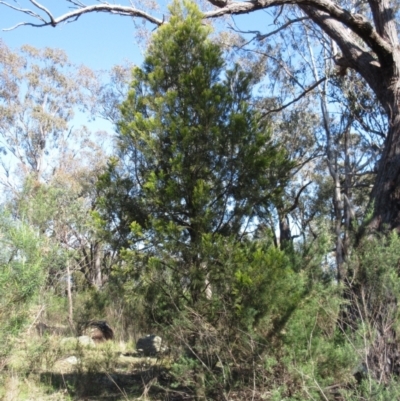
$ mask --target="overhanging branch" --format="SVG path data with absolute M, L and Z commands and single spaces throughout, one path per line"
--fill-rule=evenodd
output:
M 237 33 L 246 34 L 251 34 L 255 35 L 254 39 L 260 41 L 261 41 L 267 38 L 276 34 L 293 24 L 309 19 L 309 17 L 302 17 L 293 20 L 289 20 L 284 24 L 280 26 L 275 30 L 262 35 L 260 31 L 245 31 L 235 28 L 230 25 L 230 29 Z
M 5 1 L 1 0 L 0 4 L 25 14 L 42 22 L 39 23 L 25 22 L 21 22 L 10 28 L 4 29 L 5 31 L 14 29 L 20 26 L 28 26 L 39 27 L 52 26 L 54 27 L 64 22 L 68 22 L 76 19 L 85 14 L 95 12 L 104 12 L 112 14 L 135 17 L 142 18 L 158 26 L 163 25 L 163 20 L 157 18 L 148 13 L 147 13 L 132 6 L 126 6 L 103 3 L 94 5 L 84 6 L 79 6 L 80 3 L 75 1 L 72 2 L 77 8 L 56 18 L 53 15 L 46 7 L 34 0 L 29 0 L 33 5 L 46 14 L 49 19 L 48 21 L 42 16 L 32 10 L 16 6 Z
M 251 34 L 255 35 L 254 37 L 240 47 L 243 47 L 255 40 L 260 42 L 276 34 L 290 26 L 296 23 L 304 21 L 309 19 L 309 17 L 302 17 L 292 20 L 288 20 L 287 22 L 276 29 L 265 34 L 261 34 L 261 32 L 259 31 L 243 31 L 238 29 L 231 26 L 230 27 L 234 32 L 244 34 Z
M 291 101 L 277 108 L 269 110 L 262 114 L 262 118 L 265 117 L 271 113 L 281 111 L 293 104 L 305 96 L 328 78 L 324 77 L 318 81 L 311 86 L 304 90 L 301 94 Z
M 318 19 L 317 23 L 324 29 L 325 22 L 320 19 L 323 14 L 339 23 L 341 31 L 346 31 L 346 27 L 361 38 L 363 42 L 375 52 L 381 60 L 389 58 L 394 54 L 392 44 L 380 36 L 369 20 L 362 15 L 349 12 L 341 7 L 334 0 L 257 0 L 241 1 L 219 0 L 210 0 L 208 1 L 219 9 L 203 13 L 205 18 L 215 18 L 226 15 L 244 14 L 276 6 L 291 5 L 297 5 L 309 16 Z M 23 8 L 5 0 L 1 0 L 0 4 L 11 8 L 39 21 L 39 23 L 27 22 L 21 22 L 8 30 L 25 25 L 37 27 L 52 26 L 54 27 L 63 22 L 72 22 L 87 13 L 96 12 L 103 12 L 134 17 L 142 18 L 159 27 L 164 21 L 148 13 L 133 6 L 125 6 L 103 2 L 93 5 L 83 5 L 80 0 L 64 0 L 74 5 L 74 10 L 56 18 L 48 9 L 36 0 L 29 0 L 34 7 L 47 15 L 45 17 L 30 9 Z M 323 13 L 317 16 L 318 13 Z
M 216 18 L 224 15 L 241 14 L 245 14 L 259 10 L 287 4 L 293 5 L 297 5 L 302 8 L 309 8 L 326 13 L 329 17 L 334 19 L 350 29 L 354 33 L 358 35 L 371 49 L 378 53 L 380 52 L 388 54 L 392 53 L 392 46 L 381 37 L 379 35 L 370 22 L 365 17 L 360 14 L 354 14 L 340 7 L 337 3 L 330 0 L 252 0 L 244 2 L 228 2 L 222 7 L 219 5 L 220 1 L 209 0 L 212 4 L 222 8 L 205 13 L 205 18 Z

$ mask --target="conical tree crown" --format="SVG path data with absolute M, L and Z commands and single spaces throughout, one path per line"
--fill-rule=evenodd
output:
M 148 50 L 143 67 L 134 69 L 132 87 L 128 98 L 121 107 L 123 117 L 120 123 L 121 139 L 121 148 L 125 156 L 131 160 L 135 178 L 142 191 L 143 199 L 155 226 L 174 224 L 179 227 L 180 240 L 195 242 L 205 233 L 238 234 L 245 221 L 254 217 L 256 209 L 267 208 L 271 200 L 279 193 L 286 180 L 286 172 L 289 165 L 284 152 L 272 144 L 268 126 L 260 121 L 259 115 L 251 103 L 253 77 L 236 66 L 231 70 L 226 69 L 221 50 L 210 38 L 211 29 L 202 22 L 202 15 L 194 3 L 175 1 L 171 7 L 172 18 L 157 31 Z

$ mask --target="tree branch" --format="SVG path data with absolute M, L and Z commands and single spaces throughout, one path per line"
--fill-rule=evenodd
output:
M 77 5 L 76 9 L 70 12 L 66 13 L 56 19 L 48 9 L 41 4 L 34 0 L 29 1 L 38 8 L 46 13 L 49 18 L 49 21 L 45 20 L 42 16 L 29 9 L 25 9 L 20 7 L 17 7 L 5 1 L 1 0 L 0 3 L 10 8 L 28 15 L 33 18 L 40 20 L 42 23 L 21 22 L 10 28 L 3 30 L 8 31 L 14 29 L 20 26 L 28 26 L 39 27 L 52 26 L 54 27 L 62 23 L 77 19 L 84 14 L 95 12 L 105 12 L 113 14 L 142 18 L 158 26 L 163 25 L 163 20 L 156 18 L 149 14 L 132 6 L 127 6 L 107 4 L 105 3 L 87 6 L 79 6 L 79 3 L 73 1 L 72 4 Z
M 374 27 L 364 16 L 347 11 L 331 0 L 252 0 L 248 1 L 208 0 L 219 9 L 203 13 L 206 18 L 216 18 L 224 15 L 241 14 L 247 13 L 276 6 L 291 5 L 297 5 L 323 29 L 331 23 L 325 20 L 333 20 L 340 23 L 334 29 L 346 32 L 345 26 L 361 38 L 364 42 L 368 46 L 377 54 L 380 59 L 392 56 L 394 39 L 388 40 L 394 29 L 383 29 L 390 23 L 389 18 L 393 13 L 388 9 L 383 20 L 379 21 L 378 32 Z M 84 6 L 79 0 L 65 0 L 74 5 L 76 9 L 59 17 L 55 18 L 48 9 L 36 0 L 29 0 L 35 7 L 47 14 L 49 21 L 45 20 L 42 16 L 31 10 L 22 8 L 1 0 L 0 3 L 13 9 L 21 12 L 41 21 L 41 23 L 22 22 L 10 29 L 23 25 L 40 27 L 49 25 L 53 26 L 79 18 L 83 14 L 94 12 L 104 12 L 142 18 L 158 26 L 163 25 L 163 20 L 154 17 L 150 14 L 134 7 L 106 3 Z M 374 14 L 375 21 L 376 9 L 382 10 L 382 6 L 378 4 L 378 0 L 369 0 L 371 8 Z M 353 39 L 349 42 L 355 45 L 357 41 Z M 386 4 L 388 0 L 385 0 L 385 7 L 388 8 Z M 379 35 L 384 32 L 384 36 Z
M 275 30 L 262 35 L 261 34 L 257 35 L 256 39 L 259 41 L 261 41 L 275 34 L 280 32 L 280 31 L 285 29 L 291 25 L 296 23 L 304 21 L 309 19 L 309 17 L 302 17 L 296 19 L 287 21 L 287 22 Z
M 0 2 L 0 3 L 10 8 L 28 15 L 31 17 L 38 19 L 46 23 L 45 19 L 43 19 L 40 15 L 36 13 L 31 10 L 18 7 L 12 5 L 2 0 Z M 18 25 L 25 24 L 23 23 L 19 23 Z
M 39 3 L 38 3 L 34 0 L 30 0 L 30 2 L 36 6 L 38 8 L 46 13 L 50 19 L 51 22 L 54 27 L 54 19 L 52 15 L 48 9 Z
M 291 207 L 286 211 L 286 214 L 291 212 L 295 210 L 298 206 L 299 200 L 301 193 L 313 182 L 311 181 L 306 184 L 302 186 L 298 192 L 295 198 L 295 200 Z
M 347 66 L 354 69 L 361 74 L 374 89 L 374 83 L 377 71 L 381 65 L 374 55 L 367 50 L 360 47 L 359 41 L 357 42 L 355 37 L 348 30 L 344 29 L 342 24 L 332 18 L 327 14 L 310 7 L 304 7 L 306 6 L 300 8 L 330 37 L 337 43 L 343 54 L 345 60 L 340 60 L 342 64 L 345 62 Z M 335 60 L 337 64 L 339 64 L 339 58 Z
M 291 101 L 281 106 L 281 107 L 269 110 L 262 114 L 262 118 L 263 118 L 270 114 L 270 113 L 282 111 L 284 109 L 288 107 L 299 100 L 327 79 L 325 76 L 304 91 L 297 97 Z
M 380 36 L 381 36 L 393 46 L 398 46 L 398 38 L 396 30 L 396 22 L 395 24 L 396 16 L 393 7 L 390 7 L 388 0 L 368 0 L 372 13 L 373 18 L 376 29 Z
M 272 31 L 262 35 L 260 31 L 243 31 L 238 29 L 231 26 L 230 27 L 233 31 L 238 33 L 245 34 L 254 34 L 255 36 L 252 40 L 262 41 L 263 40 L 278 33 L 293 24 L 304 21 L 309 19 L 309 17 L 300 17 L 302 18 L 297 18 L 293 20 L 289 20 L 284 24 L 280 26 L 276 29 Z
M 332 18 L 340 22 L 362 38 L 369 47 L 376 52 L 381 52 L 392 53 L 392 46 L 380 36 L 369 21 L 363 16 L 359 14 L 353 14 L 337 5 L 335 2 L 328 0 L 252 0 L 245 2 L 228 2 L 223 8 L 205 13 L 205 18 L 214 18 L 229 14 L 240 14 L 249 13 L 257 10 L 264 9 L 274 6 L 289 4 L 296 5 L 305 10 L 310 8 L 321 11 L 327 14 Z M 208 0 L 213 4 L 220 8 L 220 1 Z

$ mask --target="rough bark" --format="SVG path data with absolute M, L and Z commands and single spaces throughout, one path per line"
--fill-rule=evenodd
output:
M 384 149 L 380 162 L 377 176 L 371 196 L 371 205 L 374 209 L 373 217 L 369 225 L 370 229 L 395 229 L 400 233 L 400 118 L 398 105 L 399 101 L 399 94 L 397 89 L 395 94 L 390 91 L 387 95 L 394 98 L 390 105 L 393 109 L 393 115 L 389 120 L 389 130 Z

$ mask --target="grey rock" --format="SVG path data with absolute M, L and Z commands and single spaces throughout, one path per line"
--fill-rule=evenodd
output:
M 141 338 L 137 341 L 136 348 L 139 353 L 145 356 L 155 356 L 161 352 L 165 352 L 165 347 L 162 346 L 162 338 L 156 335 L 148 335 L 145 337 Z
M 70 356 L 63 360 L 66 362 L 72 365 L 74 365 L 78 364 L 79 360 L 76 356 Z
M 95 346 L 95 342 L 91 337 L 84 335 L 83 336 L 79 336 L 77 339 L 80 344 L 84 346 Z
M 75 347 L 79 345 L 81 346 L 88 347 L 93 347 L 95 346 L 95 342 L 88 336 L 82 336 L 78 337 L 71 337 L 63 338 L 60 343 L 63 346 L 71 347 Z

